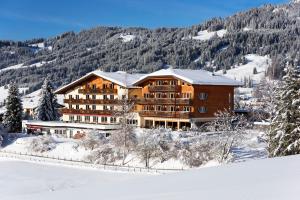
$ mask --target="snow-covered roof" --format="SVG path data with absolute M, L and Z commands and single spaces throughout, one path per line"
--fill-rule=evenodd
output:
M 146 74 L 131 74 L 124 72 L 120 71 L 116 72 L 104 72 L 100 70 L 96 70 L 92 72 L 91 72 L 80 78 L 56 90 L 56 93 L 62 93 L 66 90 L 75 85 L 83 81 L 92 76 L 97 76 L 105 79 L 124 87 L 131 88 L 129 87 L 134 87 L 133 84 L 134 82 Z
M 169 69 L 163 69 L 144 76 L 134 83 L 134 85 L 137 85 L 147 79 L 153 77 L 157 77 L 172 76 L 187 82 L 191 84 L 198 85 L 221 85 L 236 86 L 240 86 L 241 82 L 232 79 L 219 75 L 215 75 L 212 73 L 208 71 L 202 70 L 179 69 L 167 68 Z

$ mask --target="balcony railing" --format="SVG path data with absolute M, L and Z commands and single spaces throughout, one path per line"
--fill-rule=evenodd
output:
M 148 111 L 143 110 L 145 111 L 140 111 L 139 113 L 141 117 L 157 117 L 174 118 L 182 118 L 187 119 L 191 117 L 191 113 L 190 112 L 176 111 L 160 111 L 146 110 Z
M 75 104 L 118 104 L 119 102 L 119 100 L 117 99 L 64 99 L 64 103 Z
M 98 88 L 92 89 L 94 88 L 87 88 L 83 89 L 79 89 L 78 92 L 82 94 L 115 94 L 117 93 L 117 89 L 105 88 L 102 89 Z
M 61 108 L 61 113 L 64 114 L 82 114 L 99 115 L 112 115 L 114 111 L 112 110 L 93 110 L 77 109 L 73 109 L 63 108 L 62 110 Z
M 140 98 L 142 99 L 138 99 L 136 103 L 143 105 L 191 105 L 192 103 L 192 99 L 184 98 Z
M 151 92 L 180 92 L 181 90 L 181 86 L 179 85 L 156 85 L 154 86 L 149 86 L 148 88 L 150 93 Z

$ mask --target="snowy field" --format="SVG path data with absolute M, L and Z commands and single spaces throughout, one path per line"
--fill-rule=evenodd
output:
M 70 199 L 74 200 L 91 199 L 98 199 L 113 200 L 118 199 L 131 200 L 135 199 L 144 200 L 177 200 L 182 199 L 239 200 L 243 199 L 252 200 L 299 200 L 300 156 L 291 156 L 289 157 L 259 160 L 227 165 L 223 166 L 191 170 L 163 175 L 155 175 L 107 172 L 96 170 L 89 170 L 47 165 L 43 165 L 10 160 L 0 159 L 0 188 L 1 200 L 37 200 Z

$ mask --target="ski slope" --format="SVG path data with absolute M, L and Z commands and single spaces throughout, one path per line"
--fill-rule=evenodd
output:
M 300 156 L 291 156 L 289 157 L 252 161 L 216 167 L 197 169 L 162 175 L 156 175 L 110 172 L 95 170 L 82 169 L 52 165 L 43 165 L 18 161 L 8 160 L 0 157 L 0 188 L 1 200 L 61 200 L 70 199 L 74 200 L 91 199 L 96 199 L 115 200 L 119 199 L 128 200 L 136 199 L 143 200 L 186 200 L 195 199 L 224 200 L 239 200 L 243 199 L 252 200 L 299 200 Z
M 244 78 L 248 78 L 250 77 L 254 82 L 255 83 L 259 83 L 261 79 L 265 76 L 265 73 L 267 69 L 271 64 L 271 59 L 267 56 L 262 56 L 254 54 L 249 54 L 245 56 L 247 63 L 244 65 L 239 66 L 235 66 L 235 67 L 226 71 L 226 75 L 225 73 L 224 75 L 222 70 L 216 72 L 216 74 L 218 74 L 226 76 L 226 77 L 240 81 L 244 81 Z M 257 74 L 253 74 L 253 71 L 255 67 L 257 70 Z

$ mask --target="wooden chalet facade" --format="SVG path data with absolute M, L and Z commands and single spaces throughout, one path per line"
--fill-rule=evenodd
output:
M 136 102 L 140 105 L 140 110 L 137 110 L 139 114 L 142 127 L 150 128 L 151 127 L 162 126 L 167 128 L 180 129 L 190 128 L 193 123 L 199 123 L 209 121 L 214 119 L 214 115 L 217 111 L 227 109 L 233 109 L 234 103 L 234 88 L 240 84 L 233 80 L 220 76 L 216 76 L 211 73 L 201 70 L 187 70 L 173 69 L 164 69 L 145 76 L 133 84 L 136 86 L 141 87 L 142 93 L 142 97 Z

